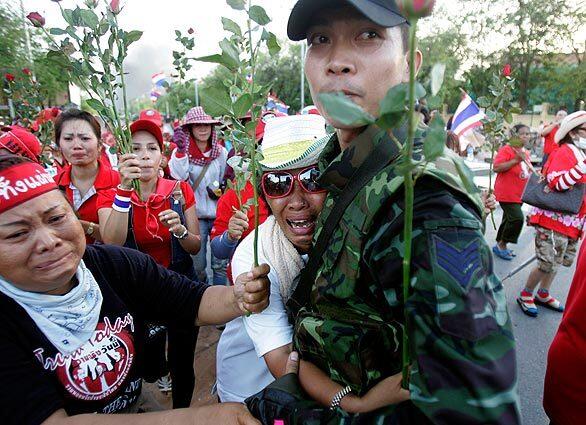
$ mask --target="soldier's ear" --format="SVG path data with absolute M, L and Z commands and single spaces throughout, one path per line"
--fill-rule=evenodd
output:
M 410 58 L 410 51 L 406 51 L 404 58 L 405 64 L 403 71 L 403 75 L 402 82 L 407 83 L 409 82 L 410 62 L 409 64 Z M 422 64 L 423 58 L 421 51 L 417 50 L 415 54 L 415 74 L 417 75 L 420 69 Z

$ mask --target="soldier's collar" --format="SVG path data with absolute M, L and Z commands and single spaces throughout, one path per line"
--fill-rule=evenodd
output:
M 336 133 L 332 136 L 325 147 L 320 159 L 319 166 L 321 171 L 320 184 L 327 190 L 334 193 L 339 193 L 346 185 L 369 155 L 379 143 L 394 143 L 385 131 L 374 125 L 364 127 L 364 131 L 354 139 L 346 150 L 341 151 Z M 405 132 L 403 127 L 395 131 L 395 135 L 399 142 L 403 144 L 405 137 Z

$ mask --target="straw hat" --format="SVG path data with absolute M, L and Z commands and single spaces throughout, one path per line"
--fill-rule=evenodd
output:
M 199 106 L 193 108 L 189 110 L 185 116 L 183 121 L 182 126 L 186 126 L 194 124 L 207 124 L 211 125 L 220 124 L 221 122 L 213 118 L 204 111 L 203 107 Z
M 264 171 L 303 168 L 317 163 L 320 155 L 329 138 L 325 130 L 326 123 L 323 117 L 316 115 L 297 115 L 295 116 L 277 117 L 268 121 L 265 128 L 263 143 L 261 147 L 261 151 L 264 159 L 260 162 Z

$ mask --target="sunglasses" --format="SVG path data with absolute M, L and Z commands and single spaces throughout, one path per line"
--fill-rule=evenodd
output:
M 294 186 L 294 182 L 298 181 L 302 189 L 308 193 L 320 193 L 326 191 L 317 182 L 320 175 L 319 170 L 317 166 L 313 166 L 304 169 L 295 175 L 284 171 L 277 171 L 267 172 L 263 174 L 261 183 L 262 189 L 266 197 L 273 199 L 287 197 L 292 191 Z

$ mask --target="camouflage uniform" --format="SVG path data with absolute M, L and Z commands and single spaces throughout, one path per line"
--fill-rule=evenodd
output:
M 418 179 L 415 190 L 411 295 L 406 303 L 407 321 L 411 357 L 410 388 L 412 401 L 434 424 L 520 424 L 517 388 L 515 346 L 503 286 L 493 272 L 492 256 L 483 238 L 482 204 L 475 188 L 468 187 L 457 174 L 466 172 L 459 158 L 443 157 L 437 163 L 428 165 L 424 175 Z M 355 393 L 361 395 L 382 379 L 401 371 L 401 339 L 405 321 L 402 292 L 403 216 L 404 198 L 401 178 L 395 170 L 397 163 L 391 163 L 359 192 L 342 217 L 325 252 L 312 290 L 310 304 L 301 310 L 296 320 L 294 343 L 304 359 L 313 362 L 342 385 L 350 385 Z M 316 232 L 317 238 L 339 194 L 358 167 L 378 143 L 392 143 L 386 133 L 371 125 L 342 153 L 334 135 L 321 156 L 322 184 L 329 190 Z

